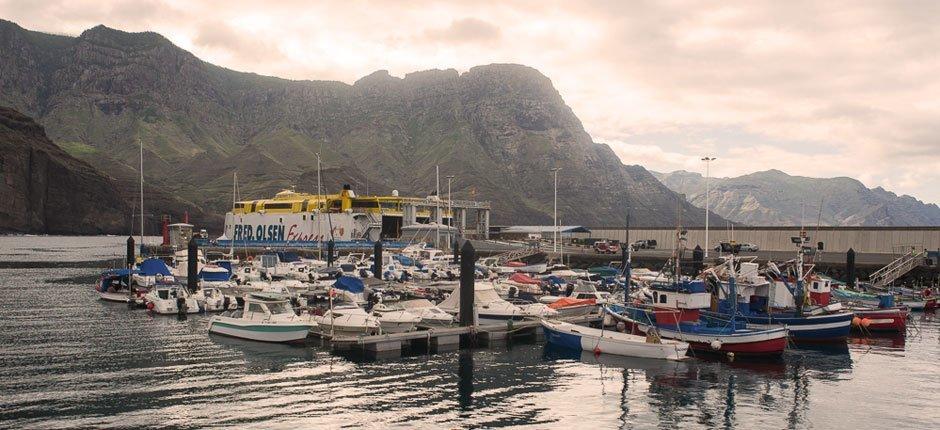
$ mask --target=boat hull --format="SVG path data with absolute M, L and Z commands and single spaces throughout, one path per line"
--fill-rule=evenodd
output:
M 601 354 L 610 354 L 633 357 L 675 360 L 682 360 L 690 346 L 684 342 L 668 341 L 661 343 L 648 343 L 643 337 L 605 330 L 601 330 L 569 324 L 544 321 L 542 323 L 547 342 L 561 347 L 578 350 L 591 351 Z
M 129 295 L 125 292 L 121 293 L 122 292 L 114 293 L 104 292 L 100 292 L 100 299 L 106 301 L 116 303 L 127 303 L 129 299 Z
M 237 319 L 225 319 L 216 317 L 210 320 L 209 331 L 211 333 L 255 341 L 279 343 L 299 342 L 304 340 L 309 335 L 310 329 L 314 326 L 307 324 L 279 324 L 239 323 Z
M 869 332 L 873 331 L 884 332 L 897 332 L 902 333 L 906 331 L 906 324 L 910 311 L 906 309 L 895 308 L 893 309 L 887 309 L 853 310 L 854 315 L 858 320 L 853 319 L 852 329 L 862 332 Z
M 689 343 L 691 349 L 698 352 L 726 354 L 730 353 L 747 356 L 777 356 L 782 355 L 787 345 L 788 330 L 781 328 L 777 328 L 751 333 L 720 334 L 712 333 L 699 333 L 685 332 L 658 325 L 656 329 L 661 337 Z M 615 315 L 615 318 L 625 323 L 628 329 L 645 334 L 649 328 L 649 324 L 644 324 L 621 315 Z
M 848 311 L 833 315 L 827 315 L 796 317 L 784 316 L 761 316 L 747 315 L 742 317 L 747 321 L 749 328 L 770 329 L 785 326 L 789 331 L 790 338 L 795 341 L 808 342 L 835 342 L 844 341 L 850 333 L 853 314 Z

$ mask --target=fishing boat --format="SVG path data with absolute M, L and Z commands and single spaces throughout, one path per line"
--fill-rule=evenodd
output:
M 832 288 L 833 296 L 842 302 L 845 309 L 853 313 L 852 328 L 863 333 L 874 332 L 892 332 L 905 333 L 906 325 L 911 311 L 907 306 L 894 306 L 894 295 L 889 293 L 880 294 L 876 296 L 877 304 L 872 305 L 868 295 L 857 295 L 845 294 L 848 290 Z
M 401 333 L 414 331 L 418 323 L 422 322 L 422 318 L 404 309 L 398 308 L 380 303 L 372 307 L 372 315 L 379 320 L 382 333 Z
M 405 301 L 398 302 L 398 306 L 421 318 L 420 325 L 431 326 L 450 326 L 454 321 L 454 317 L 442 310 L 427 299 L 414 299 Z
M 315 327 L 316 323 L 296 315 L 288 302 L 279 297 L 262 293 L 252 293 L 245 296 L 245 310 L 214 316 L 209 321 L 209 332 L 222 335 L 258 341 L 271 342 L 295 342 L 304 340 Z
M 169 284 L 156 284 L 144 297 L 144 302 L 147 309 L 158 314 L 198 313 L 200 309 L 196 300 L 185 287 L 179 284 L 171 283 Z
M 829 303 L 830 287 L 826 280 L 811 276 L 813 267 L 806 268 L 803 259 L 804 252 L 811 248 L 800 246 L 797 259 L 787 262 L 788 270 L 783 270 L 773 263 L 769 263 L 766 278 L 759 274 L 756 263 L 748 262 L 741 263 L 740 273 L 736 273 L 733 253 L 729 258 L 729 263 L 706 271 L 706 275 L 714 282 L 719 294 L 718 313 L 705 313 L 720 318 L 729 319 L 733 316 L 747 322 L 749 328 L 770 329 L 786 326 L 791 340 L 807 342 L 842 342 L 848 337 L 854 315 L 843 309 L 841 303 Z M 736 281 L 733 289 L 732 283 L 725 279 L 729 274 L 742 281 L 739 285 Z M 805 244 L 806 237 L 798 237 L 793 240 L 802 240 Z
M 659 338 L 652 334 L 645 336 L 641 336 L 609 330 L 591 328 L 558 321 L 543 319 L 541 323 L 547 340 L 551 344 L 571 349 L 589 351 L 599 354 L 610 354 L 633 357 L 650 358 L 673 360 L 683 360 L 690 345 L 684 342 Z

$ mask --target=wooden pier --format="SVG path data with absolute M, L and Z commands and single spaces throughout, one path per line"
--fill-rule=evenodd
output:
M 509 339 L 520 336 L 534 336 L 538 339 L 542 338 L 540 319 L 533 318 L 510 323 L 489 325 L 422 328 L 413 332 L 360 336 L 336 336 L 332 338 L 327 334 L 320 335 L 323 339 L 328 340 L 333 351 L 357 351 L 384 358 L 400 356 L 403 349 L 410 348 L 425 348 L 429 352 L 435 353 L 456 350 L 460 348 L 462 336 L 470 339 L 472 345 L 495 346 L 505 344 Z M 600 322 L 603 317 L 599 313 L 582 316 L 558 319 L 571 323 L 584 325 Z

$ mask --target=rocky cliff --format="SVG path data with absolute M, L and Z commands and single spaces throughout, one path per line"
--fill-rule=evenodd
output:
M 595 144 L 547 77 L 528 67 L 506 64 L 479 66 L 461 74 L 454 70 L 423 71 L 396 78 L 381 70 L 350 84 L 324 81 L 293 81 L 233 71 L 208 64 L 154 33 L 128 33 L 98 26 L 74 38 L 27 31 L 10 22 L 0 21 L 0 101 L 36 117 L 52 138 L 69 153 L 98 167 L 120 165 L 114 175 L 120 180 L 135 172 L 138 140 L 144 142 L 147 181 L 212 213 L 223 213 L 230 204 L 231 172 L 238 169 L 243 197 L 263 198 L 291 185 L 303 190 L 316 189 L 311 179 L 318 151 L 325 167 L 346 173 L 360 192 L 397 189 L 405 194 L 426 195 L 434 188 L 434 166 L 439 164 L 442 175 L 456 175 L 453 197 L 492 201 L 494 223 L 550 223 L 552 210 L 552 168 L 559 167 L 559 218 L 565 224 L 620 225 L 630 205 L 635 225 L 674 225 L 677 196 L 642 167 L 624 165 L 607 145 Z M 700 225 L 705 217 L 702 210 L 682 201 L 684 225 Z M 217 223 L 218 218 L 207 216 L 196 221 Z M 324 180 L 335 186 L 337 181 L 328 175 Z
M 789 175 L 779 170 L 770 170 L 731 178 L 711 178 L 711 190 L 709 206 L 713 212 L 731 220 L 745 224 L 765 226 L 784 225 L 802 225 L 815 225 L 818 219 L 822 225 L 843 226 L 940 226 L 940 208 L 935 204 L 927 204 L 907 195 L 898 196 L 879 187 L 870 190 L 857 180 L 845 177 L 829 178 L 814 178 Z M 705 180 L 700 174 L 680 171 L 666 174 L 654 173 L 662 182 L 673 190 L 687 195 L 688 199 L 696 206 L 705 207 Z M 821 217 L 819 210 L 821 203 L 822 207 Z
M 86 163 L 72 157 L 53 144 L 45 135 L 43 128 L 28 117 L 10 109 L 0 107 L 0 201 L 4 202 L 0 207 L 0 231 L 32 233 L 71 233 L 94 234 L 128 232 L 129 211 L 119 196 L 118 187 L 112 178 L 102 174 Z

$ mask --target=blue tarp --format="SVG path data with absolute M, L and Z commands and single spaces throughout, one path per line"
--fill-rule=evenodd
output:
M 393 259 L 397 261 L 404 266 L 414 266 L 415 264 L 415 260 L 409 257 L 402 255 L 393 255 Z
M 140 262 L 140 273 L 146 276 L 154 276 L 159 275 L 168 276 L 172 274 L 166 264 L 162 260 L 154 258 L 150 258 Z
M 340 276 L 336 281 L 333 286 L 335 288 L 344 290 L 348 291 L 352 293 L 362 293 L 364 290 L 364 285 L 361 279 L 347 276 Z
M 217 265 L 227 270 L 228 272 L 233 273 L 232 262 L 228 260 L 219 260 L 214 262 Z
M 223 272 L 219 271 L 209 271 L 203 270 L 199 272 L 199 279 L 212 282 L 221 282 L 228 281 L 231 277 L 231 273 L 227 271 Z
M 281 262 L 297 262 L 302 260 L 299 255 L 293 252 L 278 251 L 277 253 L 278 257 Z
M 565 281 L 561 278 L 557 276 L 553 275 L 551 275 L 543 279 L 545 281 L 550 284 L 557 285 L 564 285 Z

